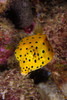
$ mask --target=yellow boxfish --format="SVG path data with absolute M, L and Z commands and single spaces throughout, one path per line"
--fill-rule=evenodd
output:
M 38 35 L 29 36 L 22 39 L 16 49 L 15 52 L 16 59 L 18 60 L 21 68 L 21 74 L 23 75 L 27 75 L 29 72 L 34 71 L 41 68 L 42 67 L 52 60 L 53 56 L 54 55 L 53 50 L 48 40 L 46 35 L 44 34 L 36 34 Z

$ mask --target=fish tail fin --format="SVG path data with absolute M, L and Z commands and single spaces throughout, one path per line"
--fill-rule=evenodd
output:
M 36 23 L 35 27 L 34 28 L 34 33 L 37 34 L 42 34 L 44 31 L 42 25 L 40 23 Z

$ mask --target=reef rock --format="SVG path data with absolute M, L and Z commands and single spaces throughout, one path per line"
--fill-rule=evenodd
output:
M 1 74 L 0 77 L 0 100 L 4 99 L 2 100 L 6 99 L 4 100 L 42 100 L 39 92 L 37 88 L 33 83 L 33 80 L 32 80 L 28 78 L 30 77 L 26 76 L 25 77 L 20 74 L 20 72 L 15 69 L 7 71 L 6 71 Z

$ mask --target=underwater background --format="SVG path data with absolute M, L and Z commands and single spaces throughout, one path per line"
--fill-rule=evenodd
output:
M 0 0 L 0 100 L 67 100 L 67 4 L 66 0 Z M 29 57 L 28 55 L 26 59 L 25 50 L 27 50 L 27 53 L 29 53 Z M 38 36 L 39 37 L 43 35 L 42 39 L 37 39 L 36 36 Z M 27 74 L 26 75 L 20 74 L 23 73 L 24 71 L 24 74 L 26 70 Z M 29 62 L 27 63 L 24 62 L 28 59 L 29 59 Z M 42 46 L 40 42 L 45 41 L 45 43 L 43 42 Z M 35 37 L 34 40 L 29 37 Z M 18 45 L 20 47 L 20 51 L 18 47 Z M 17 58 L 20 55 L 19 60 Z M 33 62 L 33 60 L 31 60 L 34 59 L 35 62 Z M 29 69 L 24 69 L 27 67 Z M 16 56 L 16 54 L 14 53 L 17 53 L 17 57 Z M 32 46 L 30 49 L 30 45 Z M 33 56 L 33 58 L 32 59 L 32 54 Z M 35 41 L 36 43 L 36 44 L 34 43 Z M 33 48 L 36 47 L 36 49 Z M 45 59 L 49 58 L 48 59 L 48 60 Z M 27 39 L 29 40 L 24 40 Z M 29 46 L 28 44 L 29 41 Z M 23 45 L 21 44 L 24 43 Z M 17 49 L 17 52 L 15 52 L 16 51 Z M 26 60 L 24 61 L 25 58 Z M 22 50 L 23 48 L 23 52 Z M 32 51 L 33 49 L 33 53 Z M 41 51 L 42 49 L 42 53 Z M 54 56 L 53 54 L 54 52 Z M 42 62 L 42 66 L 41 64 Z M 36 66 L 37 64 L 37 68 Z M 30 67 L 31 65 L 31 69 Z

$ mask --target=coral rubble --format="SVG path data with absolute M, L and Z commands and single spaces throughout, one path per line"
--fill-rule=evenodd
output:
M 0 100 L 4 99 L 7 100 L 42 100 L 39 92 L 38 91 L 38 90 L 34 84 L 33 85 L 33 80 L 29 79 L 29 77 L 27 76 L 25 77 L 20 74 L 20 72 L 15 69 L 7 71 L 5 71 L 5 72 L 1 74 L 0 79 Z

